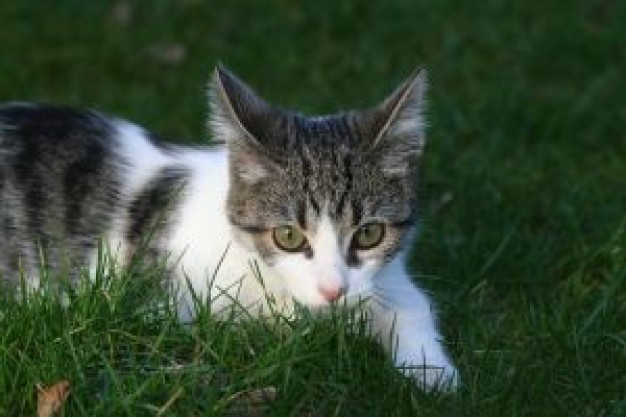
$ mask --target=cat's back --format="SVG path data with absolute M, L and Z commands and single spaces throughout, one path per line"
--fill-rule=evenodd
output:
M 0 104 L 0 280 L 10 280 L 23 270 L 30 276 L 38 273 L 42 262 L 41 254 L 45 255 L 45 264 L 57 271 L 76 265 L 91 265 L 98 242 L 103 240 L 122 262 L 141 245 L 143 235 L 152 235 L 149 251 L 156 255 L 169 252 L 169 247 L 183 251 L 195 235 L 210 233 L 223 223 L 223 207 L 226 196 L 227 173 L 225 152 L 217 148 L 183 147 L 166 144 L 138 125 L 94 111 L 47 105 L 23 103 Z M 183 227 L 178 225 L 181 218 L 188 219 Z M 179 248 L 176 244 L 178 236 L 182 239 Z
M 32 215 L 29 220 L 31 228 L 37 228 L 45 203 L 56 203 L 55 207 L 64 207 L 67 211 L 67 222 L 79 216 L 77 203 L 94 194 L 97 188 L 112 188 L 119 180 L 119 141 L 114 121 L 94 111 L 31 103 L 8 103 L 0 106 L 0 193 L 3 202 L 2 209 L 6 214 L 8 201 L 17 204 L 21 198 L 26 215 Z
M 57 162 L 69 160 L 84 148 L 88 148 L 93 151 L 104 152 L 112 143 L 108 140 L 114 131 L 113 121 L 94 111 L 42 104 L 19 102 L 11 102 L 0 105 L 0 148 L 4 152 L 0 155 L 5 161 L 9 158 L 19 158 L 18 165 L 27 165 L 31 163 L 39 163 L 53 156 Z
M 88 253 L 102 233 L 108 228 L 117 212 L 129 165 L 125 158 L 120 132 L 121 122 L 93 111 L 41 104 L 21 103 L 8 103 L 0 106 L 0 236 L 0 275 L 15 275 L 16 271 L 36 269 L 41 248 L 54 263 Z

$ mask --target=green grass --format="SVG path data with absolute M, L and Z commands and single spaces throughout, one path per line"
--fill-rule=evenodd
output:
M 26 304 L 5 293 L 0 302 L 0 416 L 35 415 L 35 383 L 70 378 L 73 391 L 64 413 L 70 416 L 167 415 L 224 415 L 237 391 L 275 385 L 279 396 L 265 415 L 376 416 L 626 416 L 626 85 L 623 74 L 626 67 L 626 3 L 617 1 L 400 1 L 370 2 L 319 0 L 315 2 L 273 1 L 204 2 L 197 0 L 132 2 L 132 21 L 126 25 L 110 20 L 111 2 L 60 1 L 48 7 L 33 2 L 0 2 L 0 99 L 51 101 L 93 107 L 134 120 L 162 134 L 191 142 L 206 142 L 204 87 L 214 63 L 221 60 L 271 100 L 314 113 L 375 103 L 417 65 L 427 66 L 431 79 L 430 136 L 422 176 L 423 233 L 414 251 L 413 264 L 423 286 L 432 291 L 441 311 L 444 334 L 464 381 L 457 395 L 424 395 L 398 376 L 377 346 L 344 330 L 347 316 L 245 323 L 219 322 L 204 312 L 195 326 L 178 325 L 163 295 L 142 272 L 93 283 L 65 309 L 52 296 L 41 294 Z M 154 49 L 173 42 L 186 50 L 183 60 L 169 63 L 154 57 Z M 443 209 L 433 209 L 446 193 L 454 198 Z

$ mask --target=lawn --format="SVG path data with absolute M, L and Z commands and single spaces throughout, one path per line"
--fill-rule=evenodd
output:
M 267 322 L 216 321 L 202 310 L 196 325 L 184 326 L 175 321 L 164 294 L 153 284 L 155 272 L 136 268 L 113 278 L 104 276 L 72 294 L 67 309 L 49 293 L 35 296 L 27 303 L 6 292 L 0 299 L 0 416 L 36 415 L 36 383 L 48 384 L 68 378 L 72 391 L 63 412 L 67 416 L 174 415 L 255 415 L 241 409 L 244 390 L 275 387 L 276 400 L 262 405 L 270 416 L 626 416 L 626 48 L 626 2 L 609 0 L 481 1 L 442 0 L 338 1 L 240 1 L 162 0 L 127 2 L 60 0 L 45 6 L 43 2 L 7 0 L 0 3 L 0 100 L 36 100 L 92 107 L 130 119 L 183 143 L 207 143 L 205 87 L 213 66 L 221 61 L 273 101 L 314 114 L 373 104 L 419 64 L 430 73 L 429 141 L 421 175 L 422 233 L 413 251 L 412 266 L 421 285 L 431 291 L 441 311 L 441 326 L 464 383 L 456 394 L 424 394 L 400 377 L 374 343 L 345 331 L 348 316 L 339 313 L 321 318 L 304 315 L 298 322 L 278 317 Z

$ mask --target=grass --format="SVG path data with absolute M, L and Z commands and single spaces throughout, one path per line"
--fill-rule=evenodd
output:
M 422 285 L 432 291 L 441 311 L 443 331 L 464 383 L 455 395 L 423 394 L 399 377 L 377 346 L 345 331 L 346 316 L 244 323 L 220 322 L 203 313 L 195 326 L 180 325 L 144 271 L 94 282 L 65 309 L 52 295 L 39 294 L 26 304 L 5 294 L 0 302 L 0 416 L 35 415 L 35 383 L 69 378 L 73 388 L 64 415 L 222 415 L 232 411 L 232 397 L 246 389 L 275 385 L 279 395 L 265 415 L 376 416 L 626 416 L 626 121 L 625 4 L 618 1 L 483 1 L 478 4 L 453 0 L 364 2 L 350 1 L 204 2 L 197 0 L 131 2 L 132 15 L 129 21 L 112 12 L 115 3 L 62 0 L 49 9 L 33 2 L 0 2 L 0 98 L 59 102 L 94 107 L 121 115 L 181 141 L 206 143 L 204 85 L 214 64 L 220 59 L 273 101 L 315 113 L 375 103 L 418 64 L 428 67 L 431 79 L 430 137 L 422 177 L 423 233 L 414 250 L 413 265 Z M 183 58 L 164 56 L 173 44 Z M 441 208 L 442 197 L 452 201 Z

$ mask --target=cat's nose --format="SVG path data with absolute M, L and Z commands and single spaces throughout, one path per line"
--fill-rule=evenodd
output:
M 345 290 L 344 288 L 339 286 L 335 287 L 326 287 L 322 285 L 318 286 L 318 290 L 325 300 L 329 302 L 332 302 L 337 300 L 344 294 Z

